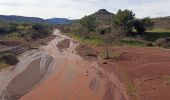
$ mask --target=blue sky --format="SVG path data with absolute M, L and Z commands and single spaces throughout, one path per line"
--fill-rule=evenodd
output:
M 170 0 L 0 0 L 0 14 L 3 15 L 16 15 L 29 16 L 45 18 L 58 17 L 66 18 L 77 19 L 83 17 L 84 15 L 88 15 L 91 14 L 100 9 L 106 9 L 111 12 L 116 13 L 118 9 L 129 9 L 135 12 L 137 17 L 144 17 L 148 16 L 152 17 L 169 16 L 170 16 Z

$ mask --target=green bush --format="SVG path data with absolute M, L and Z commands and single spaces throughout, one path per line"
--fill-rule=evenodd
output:
M 80 20 L 80 24 L 82 29 L 86 29 L 88 33 L 89 32 L 95 31 L 95 30 L 97 26 L 96 17 L 92 16 L 86 16 Z
M 34 39 L 40 38 L 44 38 L 48 36 L 51 32 L 51 30 L 49 26 L 48 25 L 40 24 L 33 24 L 32 27 L 32 29 L 30 29 L 31 37 Z
M 15 55 L 11 53 L 3 53 L 5 54 L 0 54 L 0 61 L 3 62 L 5 61 L 7 64 L 14 65 L 19 62 Z
M 120 34 L 127 35 L 127 34 L 132 32 L 133 26 L 135 19 L 135 15 L 132 11 L 126 9 L 126 10 L 121 11 L 123 10 L 118 10 L 118 12 L 116 14 L 113 18 L 112 23 L 114 29 Z

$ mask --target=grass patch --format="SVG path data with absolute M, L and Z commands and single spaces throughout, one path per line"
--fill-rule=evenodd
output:
M 145 46 L 146 44 L 144 42 L 137 40 L 129 38 L 125 38 L 127 39 L 123 39 L 119 42 L 123 45 L 136 46 Z
M 102 38 L 98 37 L 100 36 L 92 35 L 85 35 L 77 34 L 65 33 L 66 35 L 71 37 L 72 38 L 80 41 L 81 42 L 92 44 L 96 45 L 100 45 L 104 43 Z
M 162 33 L 170 33 L 170 29 L 158 28 L 155 29 L 146 31 L 149 32 Z
M 94 36 L 85 36 L 87 37 L 83 37 L 82 40 L 83 41 L 87 43 L 98 45 L 103 44 L 103 40 L 101 38 Z

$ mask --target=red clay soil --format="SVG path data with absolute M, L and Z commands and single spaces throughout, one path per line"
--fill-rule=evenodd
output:
M 56 52 L 57 49 L 52 49 L 48 50 L 54 57 L 55 62 L 53 66 L 54 66 L 56 70 L 54 75 L 49 79 L 33 90 L 18 100 L 170 100 L 170 50 L 163 49 L 159 48 L 133 47 L 110 47 L 110 51 L 111 50 L 121 55 L 120 57 L 112 59 L 107 60 L 103 62 L 100 58 L 99 61 L 96 56 L 96 51 L 98 54 L 100 50 L 105 49 L 104 47 L 96 47 L 94 53 L 89 52 L 90 48 L 85 53 L 86 56 L 88 56 L 88 59 L 81 59 L 85 56 L 80 54 L 82 52 L 75 53 L 73 48 L 69 48 L 65 51 Z M 59 39 L 57 38 L 51 43 L 55 45 L 55 41 Z M 80 51 L 82 51 L 84 47 L 80 47 Z M 96 57 L 97 58 L 92 60 L 91 57 Z
M 44 82 L 27 94 L 19 99 L 20 100 L 129 100 L 129 98 L 122 83 L 118 80 L 117 76 L 112 73 L 108 73 L 103 70 L 98 64 L 98 60 L 89 62 L 81 57 L 75 52 L 75 48 L 76 48 L 78 44 L 77 43 L 75 44 L 71 38 L 70 41 L 70 47 L 65 50 L 60 51 L 57 47 L 56 45 L 65 39 L 70 39 L 66 36 L 62 35 L 56 30 L 57 31 L 53 34 L 59 35 L 53 40 L 52 40 L 46 48 L 47 53 L 51 55 L 54 58 L 52 66 L 50 70 L 52 70 L 52 73 L 47 81 Z M 47 71 L 50 73 L 51 71 Z
M 170 100 L 170 50 L 167 50 L 159 48 L 155 48 L 137 47 L 112 47 L 113 51 L 119 52 L 123 54 L 123 56 L 118 59 L 114 60 L 110 60 L 106 66 L 109 66 L 109 71 L 112 72 L 116 73 L 119 78 L 127 87 L 127 93 L 132 96 L 132 99 L 137 100 Z
M 61 62 L 56 66 L 63 66 L 58 69 L 59 70 L 54 77 L 47 81 L 31 92 L 22 97 L 20 100 L 78 100 L 129 100 L 126 98 L 126 94 L 121 91 L 121 83 L 124 83 L 124 86 L 126 86 L 126 91 L 129 96 L 130 94 L 130 100 L 170 100 L 170 94 L 169 96 L 170 88 L 170 50 L 163 49 L 159 48 L 134 47 L 110 47 L 113 51 L 121 53 L 123 55 L 117 59 L 108 60 L 103 64 L 99 64 L 102 69 L 106 70 L 109 74 L 114 73 L 115 75 L 111 75 L 98 71 L 93 71 L 99 69 L 94 67 L 96 65 L 91 65 L 78 57 L 78 59 L 76 56 L 72 57 L 65 58 L 66 63 Z M 120 82 L 115 77 L 111 77 L 116 75 Z M 103 47 L 97 49 L 102 51 Z M 104 75 L 108 75 L 103 78 L 100 77 Z M 117 80 L 114 82 L 110 80 Z M 69 66 L 66 64 L 72 64 Z M 118 96 L 122 94 L 124 96 Z M 65 59 L 60 59 L 62 61 Z M 114 88 L 119 88 L 117 90 Z

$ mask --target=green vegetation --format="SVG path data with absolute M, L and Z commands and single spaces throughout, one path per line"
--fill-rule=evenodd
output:
M 83 18 L 79 20 L 81 21 L 79 21 L 82 29 L 85 31 L 90 32 L 95 31 L 95 30 L 97 26 L 96 18 L 93 16 L 86 16 Z
M 70 36 L 83 42 L 89 43 L 97 45 L 118 45 L 143 46 L 151 46 L 149 47 L 155 46 L 159 46 L 164 47 L 169 49 L 170 45 L 168 37 L 170 37 L 170 29 L 162 28 L 156 28 L 161 26 L 157 24 L 159 24 L 161 20 L 155 22 L 159 22 L 159 23 L 155 23 L 154 21 L 158 19 L 150 19 L 149 17 L 141 18 L 143 19 L 136 18 L 134 13 L 130 10 L 120 10 L 115 14 L 110 13 L 103 9 L 89 16 L 86 16 L 83 18 L 70 25 L 61 26 L 61 28 L 60 28 L 63 33 L 67 32 Z M 161 44 L 160 42 L 159 44 L 160 40 L 161 38 Z
M 153 41 L 154 42 L 159 39 L 162 38 L 170 37 L 170 29 L 159 28 L 155 28 L 157 29 L 149 30 L 147 31 L 146 38 L 147 41 Z
M 75 39 L 81 41 L 79 42 L 83 42 L 96 45 L 102 45 L 104 43 L 102 38 L 100 36 L 94 35 L 88 35 L 76 34 L 64 33 L 67 35 Z
M 10 65 L 14 65 L 18 63 L 19 62 L 15 55 L 11 53 L 1 53 L 0 56 L 0 70 Z
M 47 25 L 41 24 L 33 24 L 30 30 L 31 32 L 30 31 L 31 35 L 31 38 L 35 39 L 40 38 L 44 38 L 48 36 L 51 32 L 51 30 Z
M 2 44 L 2 45 L 13 46 L 21 46 L 25 48 L 26 49 L 30 49 L 34 42 L 35 41 L 37 41 L 39 39 L 45 38 L 49 36 L 50 35 L 52 30 L 52 26 L 47 24 L 43 24 L 27 23 L 19 23 L 0 21 L 0 40 Z M 16 55 L 9 53 L 4 53 L 0 52 L 0 69 L 5 67 L 9 65 L 15 65 L 18 61 L 16 57 Z
M 113 23 L 113 27 L 116 31 L 117 33 L 126 35 L 127 34 L 132 32 L 134 20 L 135 20 L 135 15 L 132 11 L 128 10 L 123 10 L 125 11 L 119 10 L 118 11 L 116 15 L 115 15 L 112 21 Z
M 142 41 L 136 39 L 130 38 L 126 38 L 124 39 L 123 39 L 120 41 L 121 45 L 125 45 L 134 46 L 145 46 L 147 44 Z
M 147 30 L 152 29 L 154 24 L 149 17 L 145 17 L 147 18 L 140 19 L 136 19 L 135 23 L 134 21 L 134 26 L 136 30 L 138 33 L 138 34 L 142 35 L 146 35 L 144 34 L 146 31 Z
M 15 55 L 11 53 L 2 53 L 4 54 L 0 54 L 0 61 L 2 62 L 6 62 L 7 64 L 14 65 L 17 63 L 18 63 L 18 61 Z
M 0 21 L 0 36 L 1 36 L 0 38 L 7 37 L 4 39 L 8 39 L 8 37 L 12 37 L 14 38 L 18 37 L 30 39 L 43 38 L 47 36 L 51 33 L 51 29 L 49 25 L 47 24 L 36 24 L 20 23 L 15 23 Z
M 121 34 L 127 36 L 133 36 L 137 35 L 144 36 L 146 31 L 146 30 L 151 29 L 152 29 L 152 28 L 154 24 L 149 17 L 144 18 L 142 19 L 138 19 L 136 18 L 134 13 L 132 11 L 125 9 L 127 10 L 119 10 L 115 16 L 114 17 L 112 21 L 113 29 L 119 34 Z M 132 33 L 133 29 L 135 29 L 137 33 L 133 33 L 133 31 Z

